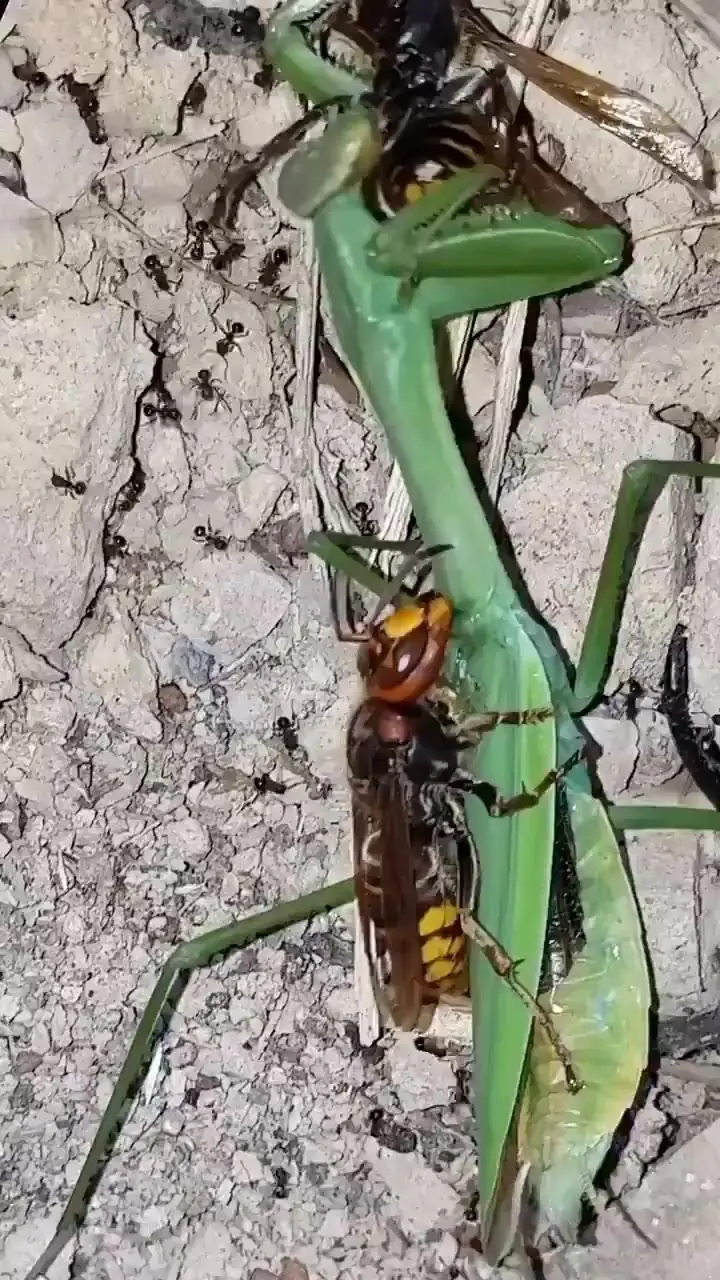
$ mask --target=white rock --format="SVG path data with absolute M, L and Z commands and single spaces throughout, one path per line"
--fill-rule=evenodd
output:
M 280 496 L 287 487 L 287 478 L 273 468 L 265 464 L 261 464 L 236 486 L 236 497 L 242 515 L 254 531 L 264 524 L 272 514 Z
M 585 727 L 602 750 L 598 763 L 598 773 L 602 787 L 611 799 L 617 799 L 626 788 L 638 756 L 638 732 L 636 726 L 629 720 L 612 718 L 599 715 L 584 716 Z
M 407 1111 L 446 1105 L 455 1082 L 451 1059 L 439 1059 L 433 1054 L 418 1051 L 414 1046 L 414 1035 L 398 1033 L 396 1040 L 387 1054 L 387 1063 L 392 1084 L 402 1108 Z
M 185 562 L 183 577 L 169 603 L 169 615 L 178 630 L 199 647 L 208 649 L 222 665 L 237 659 L 254 643 L 271 632 L 285 613 L 290 601 L 290 588 L 256 556 L 250 553 L 205 555 L 199 552 L 196 560 Z
M 267 1176 L 267 1172 L 259 1159 L 252 1151 L 236 1151 L 233 1157 L 232 1171 L 237 1182 L 247 1185 L 263 1181 Z
M 0 149 L 11 153 L 15 155 L 20 151 L 22 140 L 15 116 L 9 111 L 0 109 Z
M 49 731 L 55 736 L 63 739 L 75 720 L 76 712 L 69 697 L 64 690 L 55 688 L 37 688 L 32 690 L 27 700 L 26 709 L 27 724 L 29 728 Z
M 697 541 L 695 567 L 695 588 L 689 608 L 684 618 L 688 626 L 688 645 L 691 691 L 697 695 L 705 712 L 710 715 L 720 712 L 720 596 L 718 586 L 720 579 L 720 482 L 712 480 L 704 482 L 704 493 L 707 506 Z M 718 450 L 713 461 L 718 461 Z
M 147 135 L 173 136 L 177 126 L 178 106 L 197 74 L 204 69 L 204 58 L 199 48 L 192 52 L 171 49 L 138 26 L 135 44 L 131 54 L 123 64 L 115 63 L 109 70 L 98 89 L 99 109 L 110 136 L 143 138 Z
M 0 366 L 13 372 L 0 417 L 0 472 L 4 479 L 0 495 L 0 540 L 6 551 L 0 562 L 0 594 L 4 602 L 4 623 L 17 629 L 37 654 L 52 653 L 74 633 L 104 574 L 101 540 L 106 513 L 126 475 L 137 391 L 148 382 L 153 361 L 149 351 L 136 345 L 132 315 L 112 304 L 85 306 L 47 301 L 42 311 L 21 320 L 0 316 Z M 53 470 L 61 474 L 70 466 L 88 488 L 78 499 L 50 485 Z
M 519 485 L 501 499 L 500 508 L 533 599 L 548 620 L 556 626 L 572 660 L 577 661 L 602 561 L 624 465 L 639 458 L 687 458 L 691 455 L 687 437 L 656 421 L 641 407 L 622 404 L 609 395 L 591 397 L 538 419 L 523 419 L 519 432 L 526 459 L 526 475 Z M 685 568 L 685 540 L 691 536 L 695 501 L 687 482 L 669 484 L 653 510 L 632 580 L 613 671 L 616 683 L 626 680 L 631 673 L 648 684 L 663 664 L 669 637 L 676 621 L 676 592 Z
M 720 312 L 711 310 L 707 315 L 675 322 L 671 325 L 647 329 L 633 335 L 625 341 L 619 381 L 612 391 L 616 399 L 653 406 L 657 409 L 679 404 L 687 407 L 712 421 L 720 416 Z
M 37 4 L 22 4 L 22 35 L 32 46 L 44 50 L 42 66 L 53 81 L 66 73 L 73 73 L 79 80 L 93 82 L 105 72 L 109 58 L 122 57 L 123 47 L 129 52 L 133 46 L 133 25 L 129 16 L 124 10 L 111 9 L 101 0 L 69 0 L 60 12 L 51 2 Z
M 646 307 L 657 307 L 672 300 L 682 285 L 686 285 L 695 273 L 695 259 L 689 247 L 683 242 L 682 233 L 669 234 L 643 239 L 643 235 L 655 228 L 690 220 L 693 212 L 693 202 L 688 190 L 675 181 L 665 181 L 654 187 L 647 195 L 629 196 L 626 206 L 631 221 L 633 237 L 633 261 L 623 274 L 623 283 L 632 297 Z
M 136 630 L 128 614 L 117 601 L 107 599 L 105 612 L 97 620 L 99 629 L 90 635 L 78 657 L 78 685 L 86 684 L 101 695 L 108 715 L 129 733 L 147 741 L 156 742 L 162 738 L 162 727 L 157 715 L 156 676 L 146 657 Z
M 206 829 L 195 819 L 190 816 L 163 823 L 163 835 L 167 842 L 169 848 L 174 855 L 181 855 L 192 862 L 197 862 L 209 853 L 211 845 L 210 837 Z
M 73 102 L 48 102 L 29 104 L 16 114 L 16 121 L 22 138 L 21 161 L 28 197 L 34 204 L 56 215 L 71 210 L 102 169 L 108 152 L 108 146 L 98 146 L 91 141 L 86 127 Z
M 381 1147 L 372 1139 L 367 1139 L 365 1156 L 373 1172 L 384 1181 L 390 1194 L 391 1214 L 397 1217 L 403 1230 L 410 1235 L 426 1234 L 432 1228 L 449 1228 L 456 1224 L 462 1212 L 459 1197 L 424 1161 L 418 1153 L 401 1154 Z
M 190 472 L 181 432 L 177 427 L 158 425 L 153 423 L 150 430 L 139 432 L 138 450 L 147 479 L 152 480 L 161 495 L 183 498 L 190 484 Z
M 5 186 L 0 186 L 0 221 L 4 231 L 0 240 L 0 269 L 10 269 L 26 263 L 40 263 L 55 262 L 61 251 L 60 232 L 50 214 L 32 204 L 26 197 L 18 195 Z
M 468 413 L 472 418 L 493 400 L 495 393 L 495 384 L 496 368 L 495 363 L 481 342 L 475 341 L 472 347 L 463 379 L 463 392 Z
M 0 703 L 15 698 L 20 690 L 20 683 L 15 664 L 12 648 L 5 638 L 0 637 Z

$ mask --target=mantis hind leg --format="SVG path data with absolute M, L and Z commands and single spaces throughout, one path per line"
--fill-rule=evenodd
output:
M 470 909 L 466 908 L 461 913 L 461 921 L 464 932 L 481 950 L 494 970 L 526 1006 L 541 1027 L 563 1068 L 569 1093 L 576 1094 L 584 1086 L 574 1068 L 570 1054 L 557 1033 L 551 1017 L 541 1006 L 529 990 L 517 977 L 518 962 L 513 959 L 498 940 L 481 924 L 472 917 Z

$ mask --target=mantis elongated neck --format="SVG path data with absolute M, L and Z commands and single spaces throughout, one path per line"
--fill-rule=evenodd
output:
M 398 305 L 399 282 L 372 270 L 366 259 L 366 245 L 377 226 L 356 193 L 345 193 L 331 200 L 313 221 L 316 244 L 323 266 L 323 283 L 342 350 L 387 436 L 390 448 L 400 467 L 425 545 L 449 545 L 453 550 L 438 558 L 435 570 L 439 587 L 448 593 L 458 608 L 478 613 L 497 605 L 505 607 L 514 600 L 514 592 L 502 562 L 489 524 L 460 453 L 445 406 L 436 363 L 433 327 L 423 303 L 424 288 L 421 283 L 409 305 Z

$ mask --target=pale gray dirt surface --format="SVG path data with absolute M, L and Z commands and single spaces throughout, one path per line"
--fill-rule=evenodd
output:
M 311 458 L 292 432 L 294 296 L 302 274 L 296 231 L 262 190 L 252 190 L 237 222 L 243 249 L 225 281 L 204 272 L 217 250 L 189 225 L 237 147 L 255 148 L 294 117 L 290 93 L 254 83 L 259 65 L 230 10 L 193 1 L 26 3 L 15 4 L 0 47 L 0 566 L 0 1239 L 0 1276 L 19 1280 L 49 1239 L 86 1152 L 158 970 L 178 941 L 348 874 L 350 860 L 342 734 L 356 691 L 353 656 L 335 640 L 323 578 L 301 551 L 317 502 Z M 253 947 L 192 977 L 77 1241 L 50 1274 L 105 1280 L 264 1280 L 269 1275 L 315 1280 L 482 1277 L 487 1269 L 458 1244 L 474 1181 L 471 1125 L 460 1052 L 437 1058 L 391 1036 L 370 1049 L 358 1046 L 349 912 Z M 718 230 L 650 239 L 624 282 L 565 302 L 557 358 L 538 347 L 535 383 L 509 457 L 501 509 L 535 598 L 575 657 L 622 467 L 639 454 L 693 457 L 694 440 L 656 417 L 673 405 L 711 424 L 720 417 Z M 662 721 L 652 710 L 667 640 L 680 613 L 690 624 L 697 709 L 720 711 L 718 590 L 714 564 L 719 490 L 676 487 L 654 515 L 611 686 L 635 677 L 651 694 L 634 725 L 601 709 L 591 728 L 606 749 L 601 774 L 613 795 L 639 796 L 677 783 L 678 764 Z M 633 839 L 631 852 L 665 1013 L 700 1015 L 717 998 L 716 851 L 706 838 Z M 706 37 L 649 4 L 625 6 L 644 26 L 643 41 L 618 36 L 619 17 L 607 7 L 576 4 L 555 50 L 643 90 L 711 140 L 720 134 L 719 57 Z M 603 201 L 627 201 L 635 226 L 662 225 L 688 214 L 688 197 L 621 146 L 562 119 L 536 93 L 530 105 L 565 140 L 570 168 Z M 365 501 L 377 519 L 388 459 L 374 426 L 338 394 L 338 371 L 322 364 L 315 430 L 324 484 L 348 510 Z M 716 1114 L 711 1089 L 667 1082 L 651 1096 L 615 1189 L 633 1186 L 670 1141 L 693 1133 Z M 474 349 L 466 393 L 481 430 L 497 346 L 496 325 Z M 294 772 L 273 729 L 278 715 L 296 716 L 307 767 Z M 259 792 L 252 779 L 266 773 L 287 789 Z

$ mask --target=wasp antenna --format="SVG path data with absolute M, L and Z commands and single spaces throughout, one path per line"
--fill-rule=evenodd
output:
M 382 593 L 367 625 L 369 629 L 376 623 L 386 606 L 396 601 L 407 578 L 413 571 L 426 565 L 438 555 L 453 548 L 446 544 L 425 548 L 420 544 L 417 549 L 403 560 L 398 571 L 388 583 L 387 588 Z
M 367 638 L 367 628 L 357 629 L 353 624 L 350 613 L 349 589 L 350 579 L 346 574 L 334 573 L 331 577 L 331 610 L 338 639 L 350 641 L 361 642 Z

